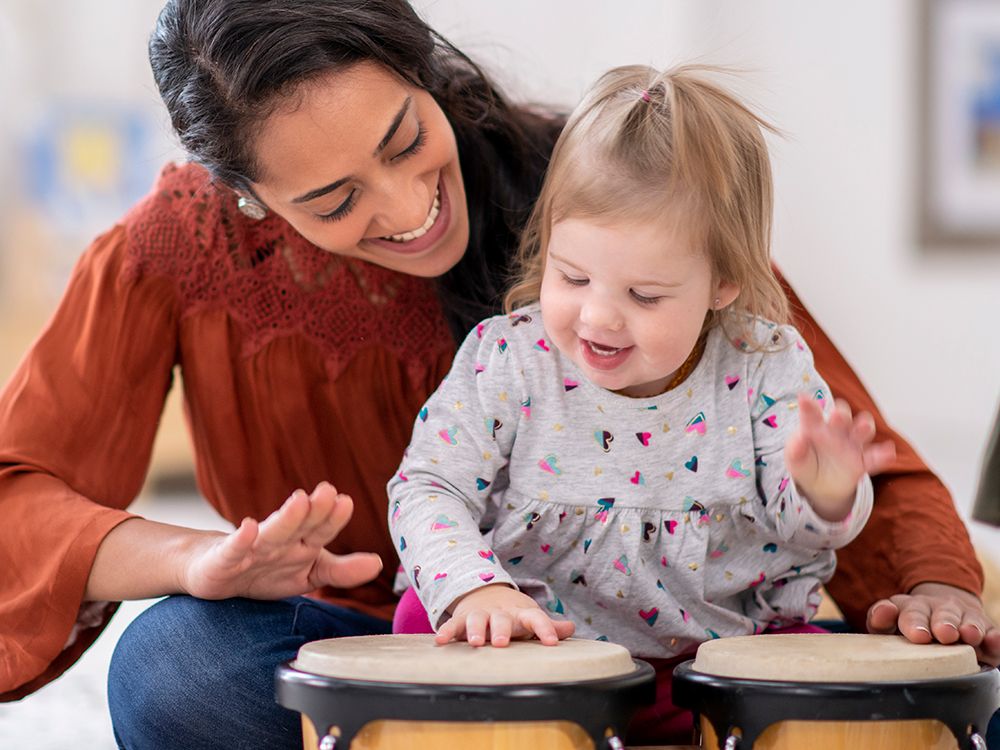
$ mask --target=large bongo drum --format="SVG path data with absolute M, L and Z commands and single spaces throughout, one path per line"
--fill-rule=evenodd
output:
M 901 637 L 852 634 L 786 634 L 727 638 L 703 643 L 694 660 L 678 665 L 673 676 L 673 697 L 675 704 L 692 710 L 700 720 L 703 748 L 781 750 L 788 748 L 821 748 L 828 750 L 986 749 L 982 736 L 994 711 L 1000 708 L 1000 678 L 996 669 L 978 666 L 974 650 L 968 645 L 912 644 Z
M 305 750 L 418 750 L 448 748 L 495 750 L 541 748 L 548 750 L 618 750 L 624 747 L 621 738 L 636 709 L 655 699 L 655 672 L 649 664 L 631 658 L 627 649 L 605 642 L 571 639 L 547 647 L 536 641 L 513 641 L 507 648 L 472 647 L 462 641 L 437 647 L 431 635 L 385 635 L 328 639 L 305 644 L 295 659 L 278 667 L 276 674 L 277 702 L 302 714 Z

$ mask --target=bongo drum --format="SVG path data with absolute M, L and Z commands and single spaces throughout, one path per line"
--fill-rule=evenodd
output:
M 494 750 L 541 748 L 548 750 L 619 750 L 624 747 L 620 738 L 637 708 L 655 699 L 655 672 L 649 664 L 632 658 L 625 648 L 605 642 L 569 639 L 548 647 L 537 641 L 513 641 L 506 648 L 472 647 L 463 641 L 436 646 L 433 635 L 380 635 L 327 639 L 304 644 L 295 659 L 277 667 L 276 690 L 278 704 L 302 713 L 305 750 L 416 750 L 450 748 Z
M 967 645 L 913 644 L 901 637 L 853 634 L 786 634 L 726 638 L 702 643 L 694 660 L 679 665 L 673 674 L 673 697 L 676 704 L 692 710 L 699 718 L 704 748 L 776 750 L 799 747 L 832 750 L 909 750 L 913 748 L 985 750 L 984 734 L 992 713 L 1000 706 L 1000 676 L 995 668 L 979 666 L 973 648 Z

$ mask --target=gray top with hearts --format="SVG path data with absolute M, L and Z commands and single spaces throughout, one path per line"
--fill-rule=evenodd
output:
M 856 537 L 869 515 L 873 491 L 867 476 L 860 482 L 853 510 L 844 522 L 824 522 L 795 490 L 783 463 L 783 446 L 797 424 L 796 394 L 803 389 L 829 407 L 833 399 L 814 367 L 811 354 L 795 328 L 755 322 L 756 339 L 772 342 L 767 351 L 752 351 L 717 328 L 708 333 L 704 354 L 689 377 L 678 387 L 652 398 L 630 398 L 595 386 L 549 342 L 536 305 L 512 315 L 494 317 L 477 326 L 460 348 L 451 371 L 416 418 L 412 441 L 397 475 L 388 483 L 390 526 L 405 571 L 436 627 L 446 620 L 450 603 L 471 590 L 496 581 L 515 585 L 552 613 L 575 621 L 579 637 L 605 638 L 627 646 L 635 656 L 666 657 L 687 651 L 708 638 L 749 634 L 810 619 L 819 603 L 818 588 L 834 573 L 836 549 Z

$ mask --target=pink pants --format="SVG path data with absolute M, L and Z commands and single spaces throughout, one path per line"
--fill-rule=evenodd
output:
M 643 659 L 656 669 L 656 699 L 653 705 L 641 708 L 634 717 L 628 729 L 629 744 L 685 744 L 692 741 L 693 721 L 691 713 L 685 709 L 674 706 L 671 699 L 672 673 L 677 665 L 694 657 L 693 652 L 666 659 Z M 393 633 L 432 633 L 433 631 L 426 613 L 412 587 L 404 593 L 395 612 L 393 626 Z M 766 631 L 773 634 L 796 633 L 820 633 L 828 632 L 814 625 L 804 625 Z

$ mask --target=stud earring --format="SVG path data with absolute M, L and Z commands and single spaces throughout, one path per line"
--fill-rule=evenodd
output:
M 721 298 L 716 297 L 713 303 L 713 308 L 718 310 L 721 304 Z
M 267 215 L 268 211 L 265 206 L 253 199 L 241 196 L 237 200 L 237 209 L 248 218 L 252 220 L 257 221 L 264 219 Z

